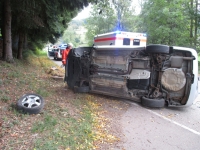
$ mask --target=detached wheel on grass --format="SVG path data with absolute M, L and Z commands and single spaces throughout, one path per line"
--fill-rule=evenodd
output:
M 35 94 L 27 94 L 23 95 L 18 101 L 17 104 L 17 108 L 18 110 L 23 112 L 24 113 L 33 114 L 37 114 L 41 111 L 44 106 L 44 102 L 43 98 L 39 95 Z
M 77 93 L 85 93 L 89 92 L 89 86 L 81 86 L 83 87 L 74 86 L 74 92 Z
M 143 96 L 141 100 L 142 105 L 145 106 L 153 108 L 160 108 L 165 106 L 165 100 L 163 99 L 154 99 L 148 98 L 144 96 Z

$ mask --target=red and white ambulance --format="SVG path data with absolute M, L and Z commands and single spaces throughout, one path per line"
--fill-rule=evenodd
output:
M 94 38 L 94 46 L 101 45 L 107 45 L 124 46 L 146 46 L 147 41 L 147 37 L 145 33 L 136 33 L 120 31 L 115 31 L 117 32 L 111 32 L 109 33 L 96 35 Z

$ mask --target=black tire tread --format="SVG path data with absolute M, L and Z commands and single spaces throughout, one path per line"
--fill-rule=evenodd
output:
M 165 106 L 165 100 L 163 99 L 154 99 L 148 98 L 144 96 L 141 98 L 141 102 L 143 106 L 145 106 L 153 108 L 155 107 L 156 108 L 160 108 Z
M 85 93 L 89 92 L 89 86 L 81 86 L 83 87 L 74 86 L 74 92 L 77 93 Z
M 156 53 L 169 54 L 170 52 L 170 47 L 168 45 L 154 44 L 150 44 L 152 45 L 148 45 L 146 48 L 146 52 L 149 53 Z

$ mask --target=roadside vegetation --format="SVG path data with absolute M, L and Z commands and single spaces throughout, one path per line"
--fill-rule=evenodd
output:
M 93 45 L 93 37 L 98 34 L 116 31 L 116 30 L 133 32 L 146 33 L 147 35 L 147 44 L 161 44 L 173 46 L 177 46 L 188 47 L 193 48 L 200 52 L 199 39 L 199 12 L 200 10 L 198 1 L 190 0 L 192 1 L 184 0 L 173 0 L 169 1 L 163 0 L 142 0 L 136 1 L 130 0 L 126 1 L 122 0 L 114 0 L 110 1 L 101 1 L 96 4 L 92 5 L 90 14 L 91 14 L 89 18 L 85 20 L 85 28 L 87 29 L 86 38 L 88 41 L 88 45 Z
M 102 112 L 99 106 L 101 106 L 96 100 L 95 96 L 88 94 L 76 94 L 64 84 L 63 80 L 51 78 L 51 74 L 48 74 L 48 70 L 53 66 L 59 68 L 59 66 L 55 66 L 53 62 L 46 57 L 46 53 L 39 53 L 36 55 L 30 52 L 26 60 L 15 60 L 15 63 L 11 64 L 0 60 L 0 139 L 0 149 L 8 150 L 13 149 L 24 149 L 44 150 L 46 149 L 51 150 L 55 150 L 59 149 L 64 150 L 81 150 L 98 149 L 100 143 L 111 143 L 118 140 L 115 136 L 110 134 L 106 128 L 107 120 L 103 117 Z M 41 95 L 45 101 L 45 106 L 41 113 L 33 115 L 20 113 L 16 108 L 16 104 L 19 98 L 27 93 L 35 93 Z M 64 70 L 60 69 L 58 70 L 64 74 Z

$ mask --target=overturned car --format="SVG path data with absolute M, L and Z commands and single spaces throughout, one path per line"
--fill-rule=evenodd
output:
M 65 80 L 70 88 L 71 88 L 76 92 L 90 92 L 113 96 L 131 100 L 142 103 L 142 105 L 149 107 L 164 107 L 165 105 L 170 106 L 183 107 L 191 105 L 197 96 L 198 94 L 198 70 L 197 53 L 194 49 L 181 47 L 154 44 L 145 46 L 140 44 L 144 39 L 140 38 L 126 36 L 125 38 L 117 37 L 117 33 L 111 34 L 115 36 L 114 41 L 121 40 L 121 45 L 118 45 L 112 41 L 112 44 L 109 44 L 112 38 L 103 36 L 96 37 L 96 43 L 91 47 L 80 47 L 71 50 L 68 57 L 68 62 L 65 68 Z M 98 46 L 97 42 L 101 42 L 103 41 L 107 41 L 107 45 L 99 44 Z

